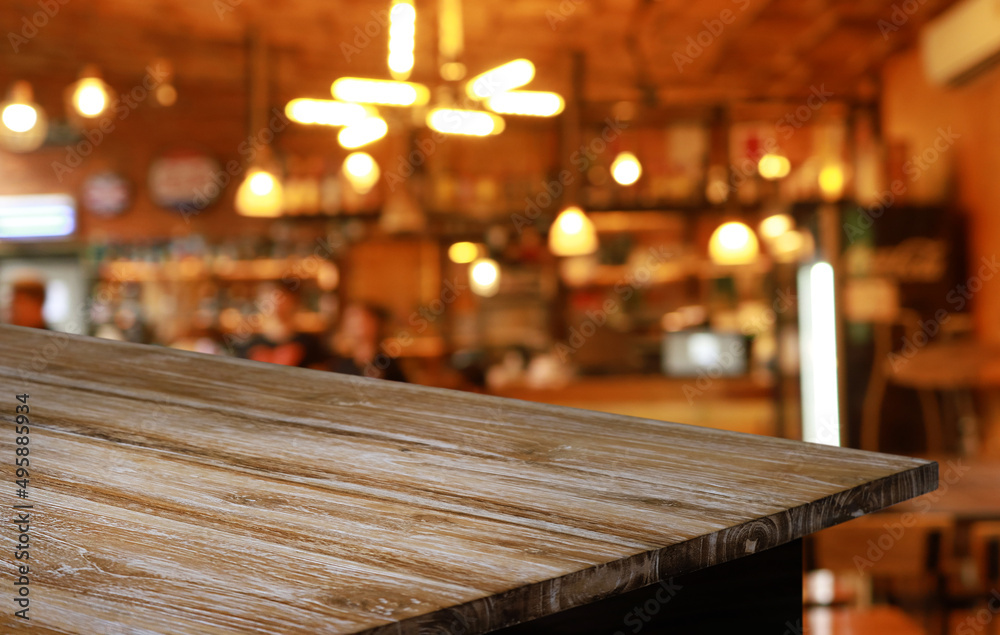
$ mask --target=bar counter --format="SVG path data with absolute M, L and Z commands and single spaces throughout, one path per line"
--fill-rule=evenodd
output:
M 30 505 L 30 559 L 15 562 L 12 548 L 5 549 L 1 574 L 9 596 L 20 564 L 30 563 L 30 622 L 14 616 L 15 602 L 5 599 L 0 631 L 14 633 L 129 633 L 187 635 L 246 633 L 444 633 L 467 635 L 511 628 L 513 632 L 647 589 L 668 589 L 668 605 L 683 607 L 686 598 L 727 589 L 717 570 L 791 555 L 790 575 L 802 577 L 794 565 L 794 551 L 802 536 L 935 489 L 937 463 L 514 400 L 11 327 L 0 327 L 0 408 L 7 426 L 0 440 L 8 518 L 16 505 Z M 13 464 L 19 446 L 31 450 L 26 496 L 16 497 Z M 20 443 L 15 432 L 16 406 L 29 405 L 29 442 Z M 743 587 L 764 587 L 769 570 L 755 565 Z M 627 633 L 629 614 L 601 611 Z M 5 521 L 5 545 L 18 540 L 15 526 Z M 715 611 L 701 609 L 697 620 L 709 625 Z M 743 612 L 744 625 L 754 633 L 752 617 Z

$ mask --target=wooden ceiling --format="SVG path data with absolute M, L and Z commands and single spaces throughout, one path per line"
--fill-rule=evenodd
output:
M 530 88 L 571 93 L 572 52 L 584 53 L 584 96 L 589 102 L 648 99 L 658 104 L 713 104 L 772 99 L 797 99 L 821 85 L 841 99 L 869 100 L 877 93 L 878 69 L 889 54 L 914 44 L 920 26 L 956 0 L 907 0 L 912 16 L 901 11 L 902 0 L 629 0 L 482 0 L 465 2 L 466 63 L 471 74 L 520 56 L 535 61 L 539 73 Z M 146 64 L 161 56 L 174 61 L 178 85 L 238 85 L 246 81 L 246 37 L 249 29 L 258 28 L 270 48 L 271 81 L 277 100 L 297 96 L 328 97 L 330 81 L 344 75 L 387 77 L 385 58 L 387 30 L 373 17 L 388 6 L 388 0 L 69 0 L 65 5 L 49 0 L 59 9 L 36 34 L 15 48 L 8 40 L 0 48 L 0 80 L 5 85 L 15 78 L 72 78 L 84 63 L 98 63 L 109 79 L 140 78 Z M 436 81 L 436 0 L 418 0 L 417 81 Z M 4 0 L 0 5 L 0 33 L 23 34 L 24 20 L 40 12 L 39 0 Z M 895 17 L 899 30 L 884 33 L 879 23 L 892 24 Z M 375 32 L 368 45 L 358 33 Z M 701 40 L 701 50 L 689 44 Z

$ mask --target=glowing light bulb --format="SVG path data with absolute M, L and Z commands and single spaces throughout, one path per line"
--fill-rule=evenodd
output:
M 758 171 L 763 178 L 770 180 L 782 179 L 790 173 L 790 162 L 785 156 L 774 154 L 765 154 L 760 159 L 758 163 Z
M 380 169 L 372 156 L 364 152 L 354 152 L 347 156 L 343 164 L 343 170 L 348 181 L 358 193 L 364 194 L 370 191 L 378 181 L 380 177 Z
M 839 199 L 843 193 L 845 178 L 843 169 L 838 165 L 828 165 L 821 170 L 819 176 L 819 186 L 825 200 L 830 201 L 835 201 Z
M 586 216 L 580 208 L 574 206 L 564 209 L 557 217 L 550 230 L 549 237 L 549 246 L 552 253 L 558 256 L 579 256 L 591 254 L 597 250 L 598 244 L 596 232 L 592 222 Z
M 775 239 L 787 232 L 792 228 L 793 224 L 792 218 L 786 214 L 774 214 L 764 219 L 760 224 L 759 229 L 762 236 L 766 239 Z
M 475 294 L 485 297 L 490 297 L 494 295 L 499 291 L 500 269 L 496 261 L 488 258 L 482 258 L 473 263 L 469 271 L 470 287 Z
M 275 184 L 275 180 L 273 176 L 266 172 L 261 171 L 253 173 L 250 179 L 250 188 L 253 193 L 258 196 L 265 196 L 273 191 Z
M 757 258 L 759 251 L 759 245 L 756 237 L 751 229 L 742 222 L 727 222 L 719 226 L 712 235 L 709 242 L 709 250 L 710 256 L 715 263 L 725 265 L 732 265 L 749 264 Z
M 479 256 L 479 248 L 473 242 L 457 242 L 450 246 L 448 252 L 449 259 L 456 264 L 466 264 L 476 260 Z
M 262 217 L 275 217 L 281 215 L 284 198 L 283 186 L 274 175 L 260 168 L 256 168 L 250 171 L 237 190 L 234 204 L 238 213 L 245 216 Z
M 36 124 L 38 120 L 38 113 L 34 107 L 26 104 L 12 104 L 5 107 L 0 118 L 5 126 L 13 132 L 22 133 L 31 130 Z
M 617 183 L 626 186 L 634 184 L 640 177 L 642 173 L 641 166 L 636 156 L 629 152 L 621 152 L 614 160 L 611 167 L 612 176 Z
M 82 117 L 93 118 L 99 116 L 108 106 L 109 98 L 103 82 L 95 77 L 86 77 L 77 82 L 73 93 L 72 102 L 75 109 Z

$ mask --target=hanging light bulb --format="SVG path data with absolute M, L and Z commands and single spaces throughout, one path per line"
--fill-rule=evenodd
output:
M 101 79 L 96 66 L 88 65 L 82 71 L 79 80 L 70 86 L 70 100 L 73 110 L 79 115 L 85 118 L 96 118 L 107 110 L 111 102 L 110 89 Z
M 725 265 L 739 265 L 752 263 L 757 257 L 759 252 L 758 240 L 750 227 L 740 222 L 726 222 L 719 226 L 712 235 L 709 242 L 709 253 L 711 258 L 716 264 Z
M 466 264 L 476 260 L 479 256 L 480 251 L 478 246 L 474 243 L 470 242 L 456 242 L 449 247 L 448 252 L 449 259 L 456 264 Z
M 782 213 L 770 215 L 762 221 L 759 226 L 760 233 L 765 240 L 765 242 L 773 240 L 791 230 L 794 224 L 792 219 L 788 214 Z
M 790 162 L 787 157 L 776 154 L 764 154 L 760 159 L 758 163 L 758 171 L 763 178 L 770 180 L 775 180 L 783 178 L 790 173 Z
M 7 149 L 14 152 L 30 152 L 41 146 L 47 134 L 47 120 L 41 107 L 33 101 L 32 89 L 27 82 L 19 81 L 12 85 L 6 101 L 0 105 L 0 143 Z
M 234 204 L 238 213 L 245 216 L 258 217 L 276 217 L 281 215 L 283 202 L 283 188 L 281 182 L 275 174 L 261 167 L 254 167 L 249 170 L 244 180 L 237 190 Z
M 822 168 L 818 178 L 819 184 L 823 199 L 829 202 L 833 202 L 839 200 L 843 193 L 845 180 L 844 169 L 839 165 L 833 163 Z
M 642 173 L 641 165 L 635 155 L 629 152 L 620 152 L 612 162 L 611 169 L 612 176 L 617 183 L 624 186 L 628 186 L 634 184 L 640 177 Z
M 372 156 L 364 152 L 355 152 L 350 154 L 345 158 L 342 169 L 348 181 L 357 193 L 362 194 L 368 193 L 380 179 L 380 169 Z
M 488 258 L 481 258 L 472 263 L 469 270 L 470 287 L 473 292 L 482 297 L 492 297 L 498 293 L 500 284 L 500 269 L 497 262 Z
M 579 207 L 571 206 L 563 210 L 556 218 L 550 230 L 549 237 L 549 249 L 555 256 L 579 256 L 594 253 L 598 247 L 597 235 L 593 224 Z

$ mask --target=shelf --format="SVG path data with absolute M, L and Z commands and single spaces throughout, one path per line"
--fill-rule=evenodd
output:
M 277 259 L 243 260 L 238 261 L 221 259 L 209 266 L 204 260 L 192 259 L 162 263 L 134 261 L 118 261 L 102 264 L 100 268 L 100 277 L 105 280 L 113 280 L 125 282 L 179 282 L 204 280 L 210 278 L 233 281 L 254 281 L 277 280 L 292 272 L 297 278 L 313 279 L 317 274 L 314 267 L 302 267 L 305 258 L 297 258 Z

